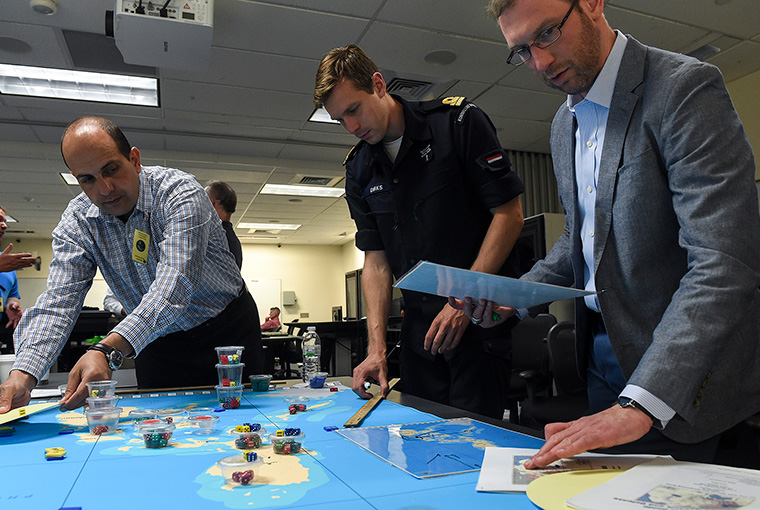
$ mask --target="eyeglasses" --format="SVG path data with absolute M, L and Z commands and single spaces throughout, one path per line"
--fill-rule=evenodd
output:
M 530 48 L 534 46 L 540 49 L 544 49 L 554 43 L 562 36 L 561 29 L 566 22 L 579 0 L 573 0 L 570 8 L 559 24 L 547 28 L 537 36 L 533 42 L 529 45 L 525 45 L 511 51 L 505 63 L 515 66 L 519 66 L 531 59 L 531 52 Z M 517 59 L 514 57 L 520 57 Z

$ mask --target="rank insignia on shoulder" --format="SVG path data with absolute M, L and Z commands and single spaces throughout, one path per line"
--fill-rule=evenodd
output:
M 347 163 L 349 161 L 354 157 L 358 150 L 359 145 L 357 143 L 357 145 L 351 148 L 351 149 L 346 156 L 343 162 L 344 167 Z
M 465 99 L 465 97 L 463 96 L 452 96 L 444 98 L 441 102 L 444 104 L 452 106 L 460 106 Z

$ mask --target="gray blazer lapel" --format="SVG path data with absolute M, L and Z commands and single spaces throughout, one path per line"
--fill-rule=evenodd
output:
M 598 267 L 610 231 L 612 208 L 618 171 L 622 159 L 624 143 L 633 111 L 640 98 L 633 90 L 643 82 L 643 78 L 646 48 L 628 35 L 628 40 L 621 65 L 618 74 L 609 112 L 597 186 L 597 198 L 595 208 L 595 232 L 594 255 L 595 267 Z

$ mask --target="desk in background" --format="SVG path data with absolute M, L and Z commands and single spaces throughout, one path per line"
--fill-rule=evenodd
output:
M 332 376 L 351 376 L 354 367 L 360 363 L 365 358 L 367 342 L 366 320 L 356 321 L 304 322 L 291 322 L 284 325 L 291 328 L 301 336 L 306 332 L 309 326 L 314 326 L 322 342 L 321 369 L 327 372 Z

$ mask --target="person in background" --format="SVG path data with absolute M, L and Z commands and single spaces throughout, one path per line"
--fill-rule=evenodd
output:
M 752 150 L 718 68 L 690 57 L 646 46 L 610 27 L 603 13 L 604 0 L 492 0 L 488 9 L 497 19 L 510 51 L 507 63 L 526 66 L 547 84 L 568 94 L 551 123 L 551 148 L 560 199 L 565 213 L 565 231 L 544 260 L 538 262 L 523 278 L 532 281 L 583 288 L 597 293 L 576 301 L 575 323 L 580 360 L 586 369 L 591 414 L 569 423 L 555 423 L 545 426 L 546 444 L 524 465 L 532 469 L 591 449 L 615 447 L 610 451 L 621 453 L 669 454 L 678 460 L 712 462 L 721 434 L 760 410 L 760 256 L 760 220 Z M 502 320 L 515 311 L 478 300 L 474 311 L 470 302 L 461 303 L 466 313 L 490 327 L 494 309 Z
M 124 308 L 118 300 L 111 289 L 107 287 L 103 302 L 103 306 L 104 310 L 111 312 L 115 316 L 120 319 L 126 317 L 127 314 Z
M 215 346 L 244 345 L 243 359 L 247 374 L 262 373 L 263 355 L 256 304 L 245 286 L 211 202 L 193 176 L 171 168 L 141 166 L 139 149 L 131 146 L 119 128 L 105 118 L 85 117 L 73 121 L 64 132 L 61 145 L 62 158 L 84 191 L 70 202 L 53 234 L 52 257 L 46 289 L 23 315 L 15 334 L 16 360 L 8 378 L 0 387 L 0 414 L 29 402 L 31 389 L 55 360 L 72 329 L 98 269 L 128 314 L 102 341 L 89 347 L 71 370 L 61 408 L 68 409 L 82 404 L 87 394 L 86 382 L 111 378 L 112 372 L 120 367 L 124 357 L 134 357 L 139 387 L 184 387 L 217 383 Z
M 236 193 L 229 184 L 221 181 L 211 181 L 207 183 L 205 190 L 211 201 L 221 221 L 226 234 L 230 250 L 235 258 L 238 268 L 242 268 L 242 248 L 239 240 L 235 233 L 231 220 L 231 215 L 235 212 L 237 201 Z
M 31 253 L 11 253 L 14 245 L 10 242 L 7 247 L 0 253 L 0 273 L 3 273 L 33 266 L 36 261 L 36 257 L 33 257 Z M 7 230 L 6 211 L 0 206 L 0 240 Z
M 389 392 L 386 355 L 386 337 L 393 277 L 399 278 L 421 260 L 490 273 L 500 273 L 524 224 L 519 195 L 525 190 L 498 139 L 494 126 L 484 112 L 461 96 L 422 102 L 410 102 L 390 94 L 376 64 L 356 45 L 332 49 L 321 60 L 316 77 L 314 103 L 361 140 L 346 157 L 346 197 L 351 215 L 357 225 L 356 246 L 365 253 L 362 280 L 367 304 L 368 356 L 353 372 L 353 390 L 363 398 L 370 398 L 363 385 L 368 379 L 379 382 L 383 396 Z M 401 334 L 401 368 L 404 391 L 427 399 L 501 419 L 505 408 L 510 366 L 509 328 L 486 332 L 473 326 L 464 314 L 448 305 L 445 298 L 404 291 L 405 311 Z
M 273 331 L 282 326 L 279 317 L 280 313 L 280 309 L 277 307 L 272 307 L 264 323 L 262 323 L 260 327 L 261 331 Z
M 15 270 L 0 272 L 0 326 L 12 331 L 17 325 L 22 315 L 23 311 L 21 307 L 20 296 L 18 289 L 18 282 Z M 7 267 L 29 267 L 36 258 L 32 258 L 30 254 L 13 254 L 18 256 Z M 6 210 L 0 205 L 0 238 L 1 240 L 7 230 L 6 215 Z M 11 243 L 7 250 L 3 251 L 3 257 L 13 248 Z M 31 259 L 31 263 L 27 264 L 29 261 L 26 259 Z

